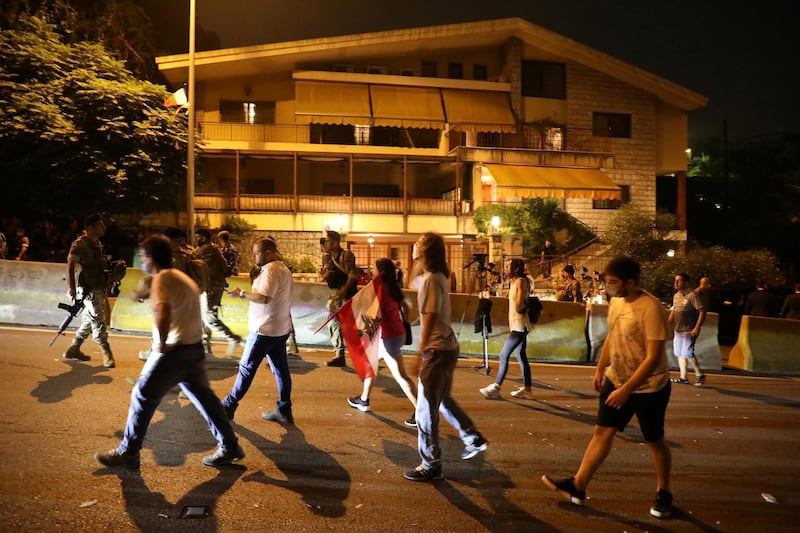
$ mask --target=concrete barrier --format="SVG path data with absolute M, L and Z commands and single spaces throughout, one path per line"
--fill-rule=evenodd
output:
M 774 374 L 785 374 L 800 375 L 800 320 L 760 317 L 744 315 L 741 320 L 738 339 L 728 356 L 728 366 L 751 372 Z
M 52 327 L 57 328 L 66 316 L 67 312 L 57 308 L 58 302 L 71 303 L 67 295 L 68 287 L 66 279 L 67 271 L 66 264 L 22 261 L 0 260 L 0 323 Z
M 722 356 L 718 341 L 718 333 L 719 315 L 715 313 L 708 313 L 695 347 L 695 354 L 702 370 L 720 370 L 722 366 Z M 592 361 L 597 361 L 601 352 L 603 343 L 608 333 L 608 304 L 592 304 L 587 316 L 588 324 L 587 330 Z M 678 362 L 674 355 L 673 344 L 669 339 L 666 343 L 666 350 L 670 367 L 672 370 L 678 369 Z

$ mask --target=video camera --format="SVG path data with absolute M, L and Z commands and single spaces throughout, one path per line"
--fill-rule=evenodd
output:
M 473 254 L 473 258 L 471 262 L 464 266 L 463 269 L 468 269 L 471 265 L 476 264 L 479 272 L 482 272 L 486 270 L 485 264 L 488 254 L 482 253 Z

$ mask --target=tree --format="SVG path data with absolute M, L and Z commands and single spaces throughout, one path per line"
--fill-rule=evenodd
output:
M 81 216 L 89 211 L 136 213 L 177 209 L 184 191 L 187 129 L 185 117 L 175 115 L 163 106 L 165 87 L 135 79 L 119 60 L 112 57 L 99 45 L 85 42 L 67 43 L 43 19 L 22 16 L 17 22 L 16 29 L 0 32 L 0 172 L 6 179 L 2 205 L 3 211 L 43 215 Z
M 659 214 L 654 217 L 648 214 L 631 204 L 624 204 L 611 219 L 603 238 L 604 242 L 609 245 L 609 254 L 615 256 L 628 256 L 642 263 L 659 260 L 665 257 L 668 250 L 675 244 L 666 240 L 667 235 L 675 226 L 675 219 L 670 215 Z

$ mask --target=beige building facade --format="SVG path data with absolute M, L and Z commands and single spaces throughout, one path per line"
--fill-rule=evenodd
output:
M 217 227 L 233 213 L 278 236 L 298 253 L 316 254 L 315 243 L 327 228 L 346 233 L 361 265 L 386 255 L 409 265 L 412 244 L 421 232 L 433 230 L 447 236 L 451 265 L 466 264 L 472 253 L 485 251 L 487 244 L 474 242 L 473 211 L 485 203 L 518 201 L 525 197 L 555 197 L 572 214 L 601 234 L 614 210 L 627 201 L 655 214 L 656 176 L 672 174 L 685 181 L 688 113 L 707 104 L 704 96 L 521 19 L 497 20 L 390 31 L 202 52 L 195 54 L 196 124 L 202 143 L 194 205 L 197 225 Z M 188 81 L 188 55 L 158 57 L 158 67 L 175 89 Z M 679 200 L 678 218 L 684 221 Z

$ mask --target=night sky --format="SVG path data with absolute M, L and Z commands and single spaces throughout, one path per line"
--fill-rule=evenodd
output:
M 504 0 L 462 1 L 418 0 L 390 1 L 380 0 L 303 0 L 296 2 L 281 0 L 197 0 L 198 25 L 205 30 L 216 32 L 223 48 L 374 31 L 512 17 L 519 17 L 592 47 L 705 95 L 709 98 L 708 107 L 690 114 L 690 143 L 721 136 L 723 119 L 727 118 L 729 138 L 733 140 L 768 134 L 800 131 L 800 106 L 797 101 L 800 87 L 800 42 L 797 18 L 788 12 L 793 2 L 774 0 L 743 3 L 714 0 Z

